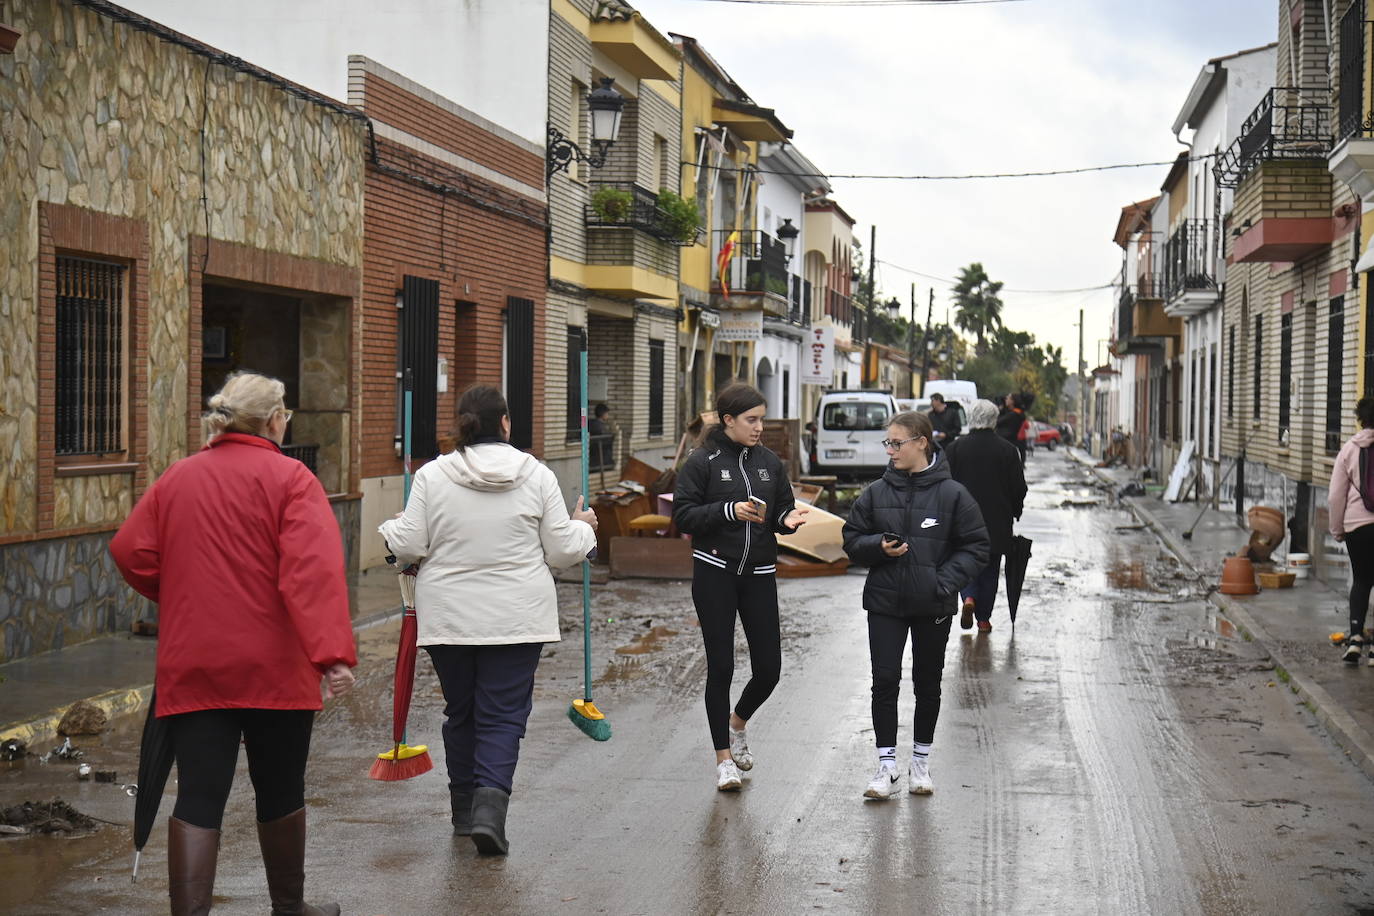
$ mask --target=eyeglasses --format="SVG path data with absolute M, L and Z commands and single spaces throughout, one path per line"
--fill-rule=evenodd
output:
M 284 414 L 284 420 L 289 423 L 293 415 L 293 411 L 289 409 L 283 407 L 278 409 Z
M 896 451 L 902 447 L 906 443 L 925 437 L 919 436 L 915 436 L 902 439 L 885 439 L 881 441 L 881 445 L 888 451 Z

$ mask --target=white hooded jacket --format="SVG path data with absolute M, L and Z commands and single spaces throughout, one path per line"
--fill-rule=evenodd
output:
M 416 585 L 417 645 L 481 645 L 554 642 L 560 639 L 555 584 L 549 567 L 562 568 L 582 560 L 597 542 L 591 525 L 570 518 L 554 474 L 535 458 L 505 443 L 491 442 L 470 446 L 427 463 L 416 474 L 404 515 L 383 523 L 378 529 L 402 565 L 422 559 Z

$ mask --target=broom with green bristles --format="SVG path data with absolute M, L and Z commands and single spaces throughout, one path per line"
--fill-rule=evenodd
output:
M 610 723 L 592 700 L 591 623 L 590 560 L 584 558 L 582 565 L 582 592 L 584 635 L 584 688 L 582 697 L 573 700 L 568 711 L 568 717 L 576 727 L 594 740 L 605 741 L 611 738 Z M 589 479 L 588 374 L 587 334 L 584 328 L 581 337 L 580 370 L 581 410 L 581 483 L 586 507 L 590 509 Z

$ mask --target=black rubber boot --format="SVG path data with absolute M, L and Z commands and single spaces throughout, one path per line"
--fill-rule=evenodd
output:
M 450 787 L 451 805 L 451 820 L 454 836 L 469 836 L 472 831 L 472 819 L 473 795 L 471 791 L 460 791 Z
M 169 819 L 168 856 L 169 892 L 172 916 L 203 916 L 210 912 L 221 831 L 197 827 L 173 817 Z
M 506 855 L 510 847 L 505 832 L 506 820 L 510 797 L 508 793 L 494 787 L 477 787 L 474 793 L 472 811 L 471 836 L 478 852 L 489 855 Z
M 271 901 L 273 916 L 339 916 L 340 910 L 338 904 L 312 905 L 303 901 L 306 828 L 306 809 L 300 808 L 290 814 L 268 822 L 258 822 L 257 827 Z

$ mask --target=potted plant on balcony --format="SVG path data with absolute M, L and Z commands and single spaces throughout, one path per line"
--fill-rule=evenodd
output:
M 607 222 L 617 223 L 625 221 L 630 215 L 633 207 L 634 198 L 630 191 L 610 186 L 604 186 L 597 189 L 591 196 L 591 204 L 598 217 Z
M 696 241 L 700 225 L 700 217 L 696 203 L 685 199 L 670 189 L 664 188 L 659 191 L 656 203 L 659 214 L 660 226 L 667 237 L 683 243 L 692 243 Z

